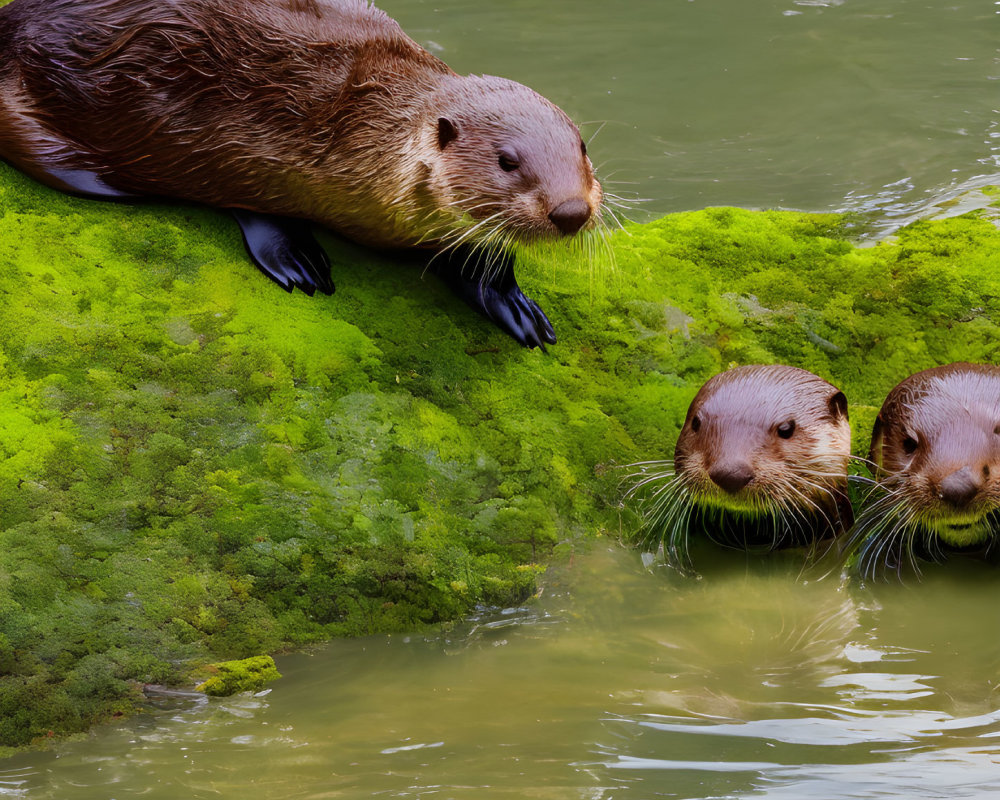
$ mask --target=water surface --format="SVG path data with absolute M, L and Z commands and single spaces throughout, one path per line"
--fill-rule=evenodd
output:
M 1000 180 L 1000 59 L 1000 6 L 980 0 L 638 0 L 623 4 L 596 0 L 493 0 L 385 0 L 381 3 L 417 41 L 432 49 L 458 71 L 497 74 L 524 82 L 552 99 L 583 125 L 596 166 L 614 192 L 644 199 L 633 218 L 716 205 L 875 212 L 876 223 L 900 222 L 965 189 Z
M 522 608 L 488 611 L 446 633 L 337 641 L 312 652 L 278 658 L 285 677 L 264 695 L 198 702 L 181 700 L 164 710 L 96 731 L 86 740 L 11 759 L 0 770 L 0 796 L 48 800 L 95 798 L 296 798 L 708 798 L 982 798 L 1000 793 L 1000 701 L 996 690 L 1000 653 L 1000 604 L 996 603 L 995 571 L 981 564 L 957 562 L 928 572 L 921 586 L 849 587 L 834 576 L 804 575 L 794 553 L 761 559 L 720 552 L 704 562 L 701 581 L 644 568 L 639 554 L 604 543 L 552 569 L 543 595 Z

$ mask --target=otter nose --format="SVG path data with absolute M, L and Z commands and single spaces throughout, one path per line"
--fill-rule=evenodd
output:
M 709 476 L 713 482 L 726 492 L 730 494 L 735 494 L 745 487 L 754 477 L 752 468 L 746 462 L 736 464 L 730 464 L 713 467 L 709 472 Z
M 953 472 L 940 481 L 938 488 L 938 497 L 945 502 L 955 507 L 962 508 L 968 505 L 978 492 L 979 486 L 969 466 L 966 466 Z
M 589 205 L 586 201 L 578 199 L 564 201 L 549 213 L 549 219 L 564 235 L 572 235 L 581 229 L 591 216 L 591 210 Z

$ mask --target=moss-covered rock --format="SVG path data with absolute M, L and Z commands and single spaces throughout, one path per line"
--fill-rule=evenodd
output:
M 211 696 L 224 697 L 243 692 L 259 692 L 267 684 L 282 677 L 271 656 L 264 655 L 210 665 L 207 669 L 211 674 L 207 679 L 197 686 L 197 690 Z
M 783 361 L 810 369 L 840 385 L 850 398 L 859 452 L 885 391 L 910 372 L 955 359 L 996 360 L 1000 275 L 994 265 L 1000 233 L 976 215 L 907 227 L 894 242 L 859 250 L 848 241 L 848 222 L 837 216 L 716 209 L 672 216 L 613 236 L 616 269 L 591 271 L 570 249 L 555 247 L 523 256 L 519 282 L 547 310 L 561 340 L 546 354 L 520 348 L 419 270 L 326 237 L 338 290 L 330 299 L 285 294 L 256 272 L 244 254 L 237 227 L 222 212 L 182 205 L 113 205 L 59 195 L 0 165 L 0 704 L 0 743 L 17 745 L 75 729 L 128 706 L 137 683 L 183 683 L 200 664 L 244 658 L 333 636 L 411 629 L 456 618 L 479 604 L 512 604 L 533 594 L 542 567 L 558 545 L 619 527 L 619 465 L 669 455 L 688 402 L 704 379 L 731 364 Z

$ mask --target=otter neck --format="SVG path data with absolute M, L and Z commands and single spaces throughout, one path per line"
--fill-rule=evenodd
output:
M 316 209 L 307 209 L 304 213 L 366 245 L 388 248 L 407 248 L 434 245 L 433 236 L 416 239 L 413 231 L 430 231 L 434 227 L 426 221 L 442 207 L 435 199 L 432 160 L 438 149 L 436 138 L 436 118 L 433 114 L 434 98 L 448 76 L 434 72 L 420 75 L 419 80 L 394 81 L 383 75 L 365 76 L 361 85 L 371 87 L 361 98 L 355 98 L 356 120 L 379 120 L 377 128 L 370 124 L 354 126 L 330 151 L 327 168 L 309 189 L 311 196 L 329 198 Z M 371 224 L 372 217 L 384 220 L 384 224 L 375 229 Z
M 454 194 L 439 165 L 441 149 L 438 138 L 438 120 L 442 104 L 460 77 L 453 73 L 426 76 L 420 91 L 411 93 L 403 102 L 398 104 L 395 112 L 398 122 L 391 146 L 398 155 L 376 178 L 377 183 L 391 188 L 391 192 L 377 193 L 387 200 L 384 210 L 398 237 L 388 245 L 395 247 L 435 247 L 458 222 L 461 216 Z M 414 238 L 413 231 L 421 231 L 420 238 Z

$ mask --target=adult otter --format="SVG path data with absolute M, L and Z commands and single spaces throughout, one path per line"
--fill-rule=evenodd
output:
M 858 567 L 863 574 L 873 576 L 888 567 L 900 570 L 906 562 L 918 573 L 917 558 L 941 559 L 948 550 L 985 550 L 995 542 L 1000 506 L 1000 368 L 991 365 L 956 363 L 920 371 L 904 380 L 889 393 L 875 421 L 869 455 L 878 481 L 876 492 L 863 506 L 850 544 L 858 553 Z
M 433 266 L 459 295 L 527 347 L 556 341 L 543 311 L 521 292 L 513 276 L 512 242 L 574 233 L 596 224 L 603 196 L 576 126 L 554 105 L 520 84 L 490 76 L 459 76 L 407 37 L 391 18 L 361 0 L 16 0 L 0 10 L 0 156 L 51 187 L 91 197 L 117 199 L 148 195 L 185 199 L 232 209 L 254 263 L 284 288 L 333 293 L 327 256 L 311 234 L 306 220 L 325 225 L 360 243 L 383 248 L 432 248 L 441 254 Z
M 847 492 L 847 467 L 850 456 L 850 433 L 846 396 L 832 384 L 805 370 L 783 365 L 739 367 L 717 375 L 704 384 L 691 403 L 676 445 L 673 462 L 647 463 L 632 493 L 641 491 L 648 496 L 646 509 L 649 529 L 663 541 L 671 565 L 689 568 L 688 541 L 691 530 L 700 529 L 718 543 L 743 548 L 764 544 L 769 549 L 792 544 L 804 544 L 845 531 L 854 520 Z

